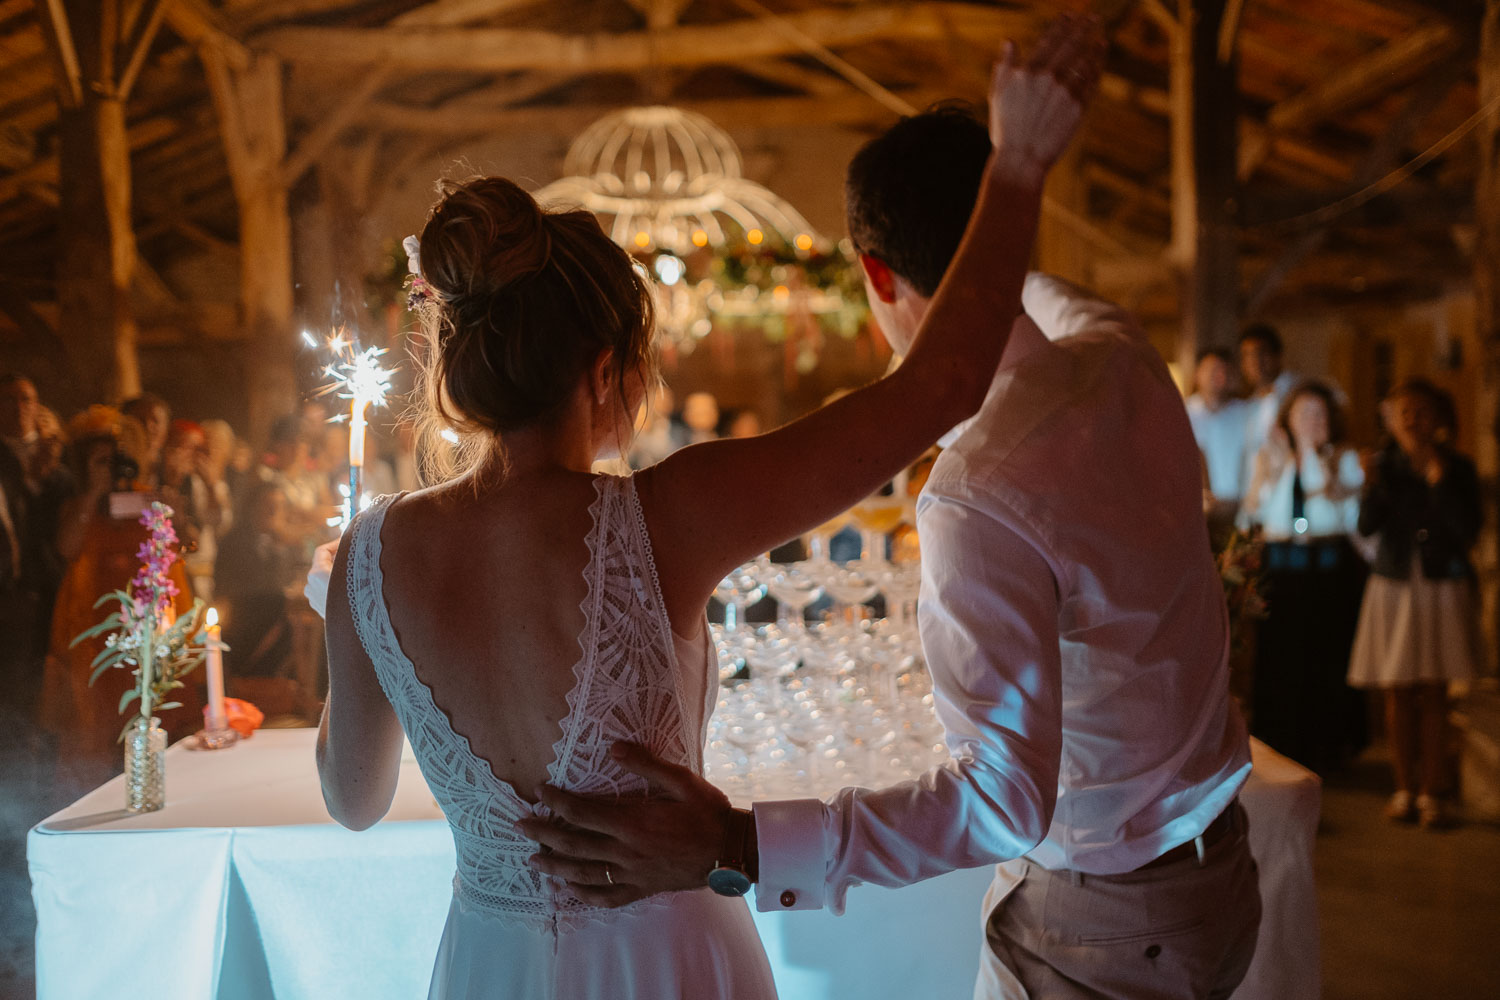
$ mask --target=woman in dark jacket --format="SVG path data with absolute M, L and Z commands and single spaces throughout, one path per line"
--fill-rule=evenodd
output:
M 1449 446 L 1456 424 L 1451 397 L 1428 381 L 1414 378 L 1398 387 L 1382 405 L 1382 417 L 1393 441 L 1376 459 L 1360 505 L 1359 533 L 1378 536 L 1378 550 L 1364 598 L 1349 674 L 1351 686 L 1384 690 L 1396 790 L 1385 811 L 1393 820 L 1417 819 L 1427 828 L 1445 821 L 1440 795 L 1444 792 L 1448 682 L 1473 678 L 1480 661 L 1473 569 L 1468 556 L 1482 525 L 1479 485 L 1474 464 Z

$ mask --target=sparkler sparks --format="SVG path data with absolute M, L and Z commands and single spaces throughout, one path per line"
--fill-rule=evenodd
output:
M 362 495 L 361 487 L 365 445 L 366 411 L 370 406 L 383 406 L 392 387 L 395 370 L 384 367 L 380 360 L 387 352 L 379 348 L 360 348 L 356 340 L 339 328 L 329 338 L 326 345 L 335 359 L 323 369 L 328 379 L 317 395 L 333 395 L 349 401 L 349 409 L 330 418 L 330 422 L 348 421 L 350 426 L 349 449 L 350 479 L 343 518 L 339 521 L 346 524 Z

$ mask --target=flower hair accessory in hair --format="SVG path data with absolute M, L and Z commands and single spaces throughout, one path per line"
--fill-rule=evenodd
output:
M 408 235 L 401 243 L 406 254 L 410 276 L 407 282 L 408 290 L 407 304 L 409 309 L 414 311 L 432 298 L 430 287 L 426 282 L 421 269 L 420 260 L 420 241 L 416 235 Z

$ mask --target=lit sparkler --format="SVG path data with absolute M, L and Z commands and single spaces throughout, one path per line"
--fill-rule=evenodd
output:
M 388 352 L 379 348 L 360 349 L 357 342 L 341 329 L 330 335 L 327 345 L 335 360 L 324 368 L 329 380 L 318 394 L 332 394 L 349 401 L 349 413 L 336 416 L 333 421 L 349 421 L 349 478 L 345 522 L 359 509 L 362 492 L 362 473 L 365 456 L 366 411 L 371 406 L 384 406 L 386 395 L 392 391 L 392 379 L 396 370 L 384 368 L 379 359 Z

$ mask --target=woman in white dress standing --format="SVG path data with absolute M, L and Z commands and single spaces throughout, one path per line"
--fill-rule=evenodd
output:
M 726 843 L 714 890 L 649 898 L 618 910 L 595 910 L 525 863 L 536 847 L 516 830 L 515 821 L 540 812 L 531 790 L 546 781 L 583 792 L 647 795 L 643 782 L 615 765 L 607 750 L 615 740 L 634 740 L 697 771 L 717 676 L 703 612 L 716 582 L 737 565 L 846 509 L 914 460 L 934 439 L 980 407 L 1005 345 L 994 316 L 1016 314 L 1046 172 L 1068 143 L 1099 70 L 1103 42 L 1093 21 L 1069 17 L 1049 29 L 1024 67 L 1008 53 L 996 71 L 991 96 L 992 154 L 970 227 L 905 362 L 888 376 L 782 429 L 761 436 L 692 446 L 629 478 L 595 476 L 593 463 L 622 451 L 653 375 L 651 289 L 587 212 L 547 213 L 512 182 L 489 177 L 448 188 L 420 235 L 420 264 L 429 349 L 426 395 L 432 420 L 461 434 L 464 468 L 438 486 L 380 501 L 356 518 L 341 542 L 329 582 L 327 617 L 330 682 L 317 751 L 325 798 L 333 818 L 357 830 L 379 821 L 394 794 L 404 730 L 454 834 L 458 862 L 453 901 L 433 974 L 431 997 L 736 998 L 774 997 L 769 967 L 734 876 L 742 844 Z
M 1383 692 L 1396 788 L 1385 813 L 1397 821 L 1417 820 L 1425 827 L 1443 826 L 1446 820 L 1442 796 L 1447 789 L 1447 699 L 1449 682 L 1472 680 L 1481 658 L 1474 571 L 1469 555 L 1482 525 L 1480 484 L 1473 462 L 1452 448 L 1450 441 L 1456 431 L 1451 398 L 1430 382 L 1416 378 L 1398 386 L 1381 406 L 1381 415 L 1393 442 L 1377 456 L 1360 506 L 1359 531 L 1378 537 L 1378 547 L 1363 602 L 1349 673 L 1350 685 Z

